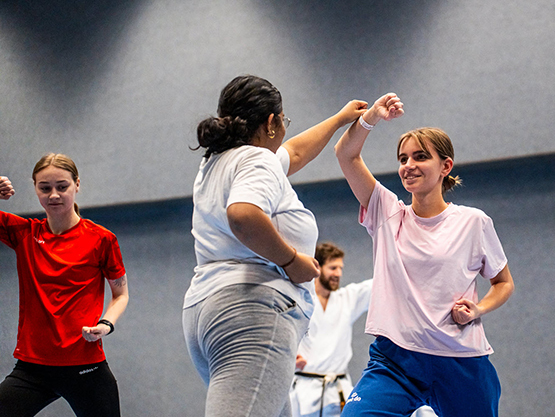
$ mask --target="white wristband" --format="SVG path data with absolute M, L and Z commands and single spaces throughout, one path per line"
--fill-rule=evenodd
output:
M 365 121 L 361 115 L 359 118 L 359 122 L 362 127 L 367 130 L 370 131 L 376 126 L 371 124 L 370 124 Z

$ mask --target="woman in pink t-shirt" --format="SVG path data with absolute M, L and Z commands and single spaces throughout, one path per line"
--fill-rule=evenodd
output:
M 376 180 L 361 158 L 361 151 L 368 134 L 380 120 L 388 121 L 403 115 L 403 104 L 394 93 L 381 96 L 345 133 L 336 146 L 336 153 L 343 172 L 361 206 L 360 221 L 373 239 L 374 287 L 365 331 L 377 337 L 370 349 L 370 362 L 347 402 L 342 416 L 376 416 L 389 415 L 408 416 L 421 405 L 430 405 L 439 416 L 498 416 L 500 385 L 496 372 L 488 357 L 493 351 L 484 334 L 481 317 L 501 306 L 512 294 L 514 286 L 504 253 L 490 218 L 478 209 L 447 203 L 443 195 L 461 181 L 449 175 L 453 167 L 454 153 L 450 137 L 439 128 L 423 128 L 410 131 L 401 136 L 397 145 L 398 172 L 404 187 L 412 196 L 412 204 L 407 206 Z M 478 299 L 476 284 L 478 274 L 490 280 L 491 288 L 482 299 Z
M 26 219 L 16 215 L 0 211 L 0 241 L 16 251 L 20 299 L 18 336 L 14 356 L 17 360 L 14 370 L 0 385 L 0 415 L 13 417 L 34 415 L 49 404 L 61 397 L 67 400 L 77 416 L 120 416 L 120 410 L 117 383 L 106 361 L 101 339 L 113 331 L 115 323 L 126 308 L 129 299 L 126 274 L 116 236 L 108 230 L 80 216 L 75 200 L 80 184 L 77 168 L 71 159 L 62 154 L 49 154 L 40 159 L 32 173 L 37 196 L 46 213 L 46 219 Z M 0 177 L 0 199 L 7 200 L 14 195 L 13 187 L 8 177 Z M 111 287 L 112 299 L 103 315 L 105 278 Z

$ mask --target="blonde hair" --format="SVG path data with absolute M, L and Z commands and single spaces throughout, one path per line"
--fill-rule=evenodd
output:
M 399 138 L 397 146 L 397 157 L 399 157 L 400 149 L 404 141 L 408 139 L 413 138 L 424 152 L 430 155 L 430 151 L 428 147 L 430 145 L 435 149 L 441 159 L 444 160 L 450 157 L 454 162 L 454 149 L 451 140 L 446 132 L 438 128 L 432 127 L 423 127 L 406 132 Z M 444 194 L 463 182 L 462 181 L 459 176 L 454 177 L 449 175 L 444 177 L 442 185 L 442 193 Z
M 76 182 L 79 178 L 78 170 L 73 160 L 66 155 L 62 154 L 49 153 L 43 156 L 35 165 L 32 175 L 33 182 L 36 184 L 36 175 L 42 170 L 50 166 L 62 169 L 71 173 L 73 181 Z M 74 202 L 74 209 L 77 215 L 80 215 L 78 205 Z

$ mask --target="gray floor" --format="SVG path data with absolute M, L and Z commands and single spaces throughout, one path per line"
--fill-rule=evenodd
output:
M 554 408 L 553 376 L 555 371 L 554 335 L 552 323 L 555 312 L 552 296 L 555 291 L 555 246 L 553 237 L 555 226 L 555 154 L 540 157 L 466 166 L 455 170 L 464 179 L 464 185 L 449 196 L 452 201 L 481 208 L 492 217 L 507 254 L 516 285 L 516 292 L 507 305 L 484 318 L 487 335 L 495 350 L 492 360 L 497 368 L 503 387 L 500 417 L 549 416 Z M 119 238 L 130 281 L 131 299 L 127 312 L 118 324 L 117 331 L 106 339 L 105 346 L 109 362 L 119 382 L 123 416 L 203 416 L 205 390 L 188 358 L 181 330 L 181 304 L 194 268 L 193 240 L 190 234 L 191 199 L 84 210 L 83 215 L 113 230 Z M 315 214 L 319 224 L 321 240 L 332 240 L 342 246 L 347 252 L 344 284 L 371 276 L 371 241 L 364 229 L 356 224 L 357 205 L 344 180 L 296 187 L 302 200 Z M 12 354 L 16 339 L 18 294 L 14 252 L 0 245 L 0 376 L 9 373 L 14 363 Z M 367 360 L 367 350 L 372 338 L 363 334 L 363 318 L 355 325 L 354 356 L 349 369 L 356 380 Z M 69 407 L 61 399 L 41 412 L 40 416 L 72 416 Z M 395 174 L 378 178 L 402 197 L 406 197 Z M 481 291 L 488 289 L 484 282 Z

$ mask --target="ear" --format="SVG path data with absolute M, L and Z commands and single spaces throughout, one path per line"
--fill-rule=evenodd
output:
M 453 167 L 454 162 L 453 162 L 452 158 L 448 157 L 443 161 L 442 174 L 445 178 L 446 177 L 449 175 Z
M 265 124 L 266 132 L 270 132 L 272 129 L 273 124 L 275 116 L 273 113 L 269 115 L 267 120 Z
M 75 181 L 76 187 L 76 193 L 79 192 L 80 180 L 80 178 L 77 178 L 76 183 Z

